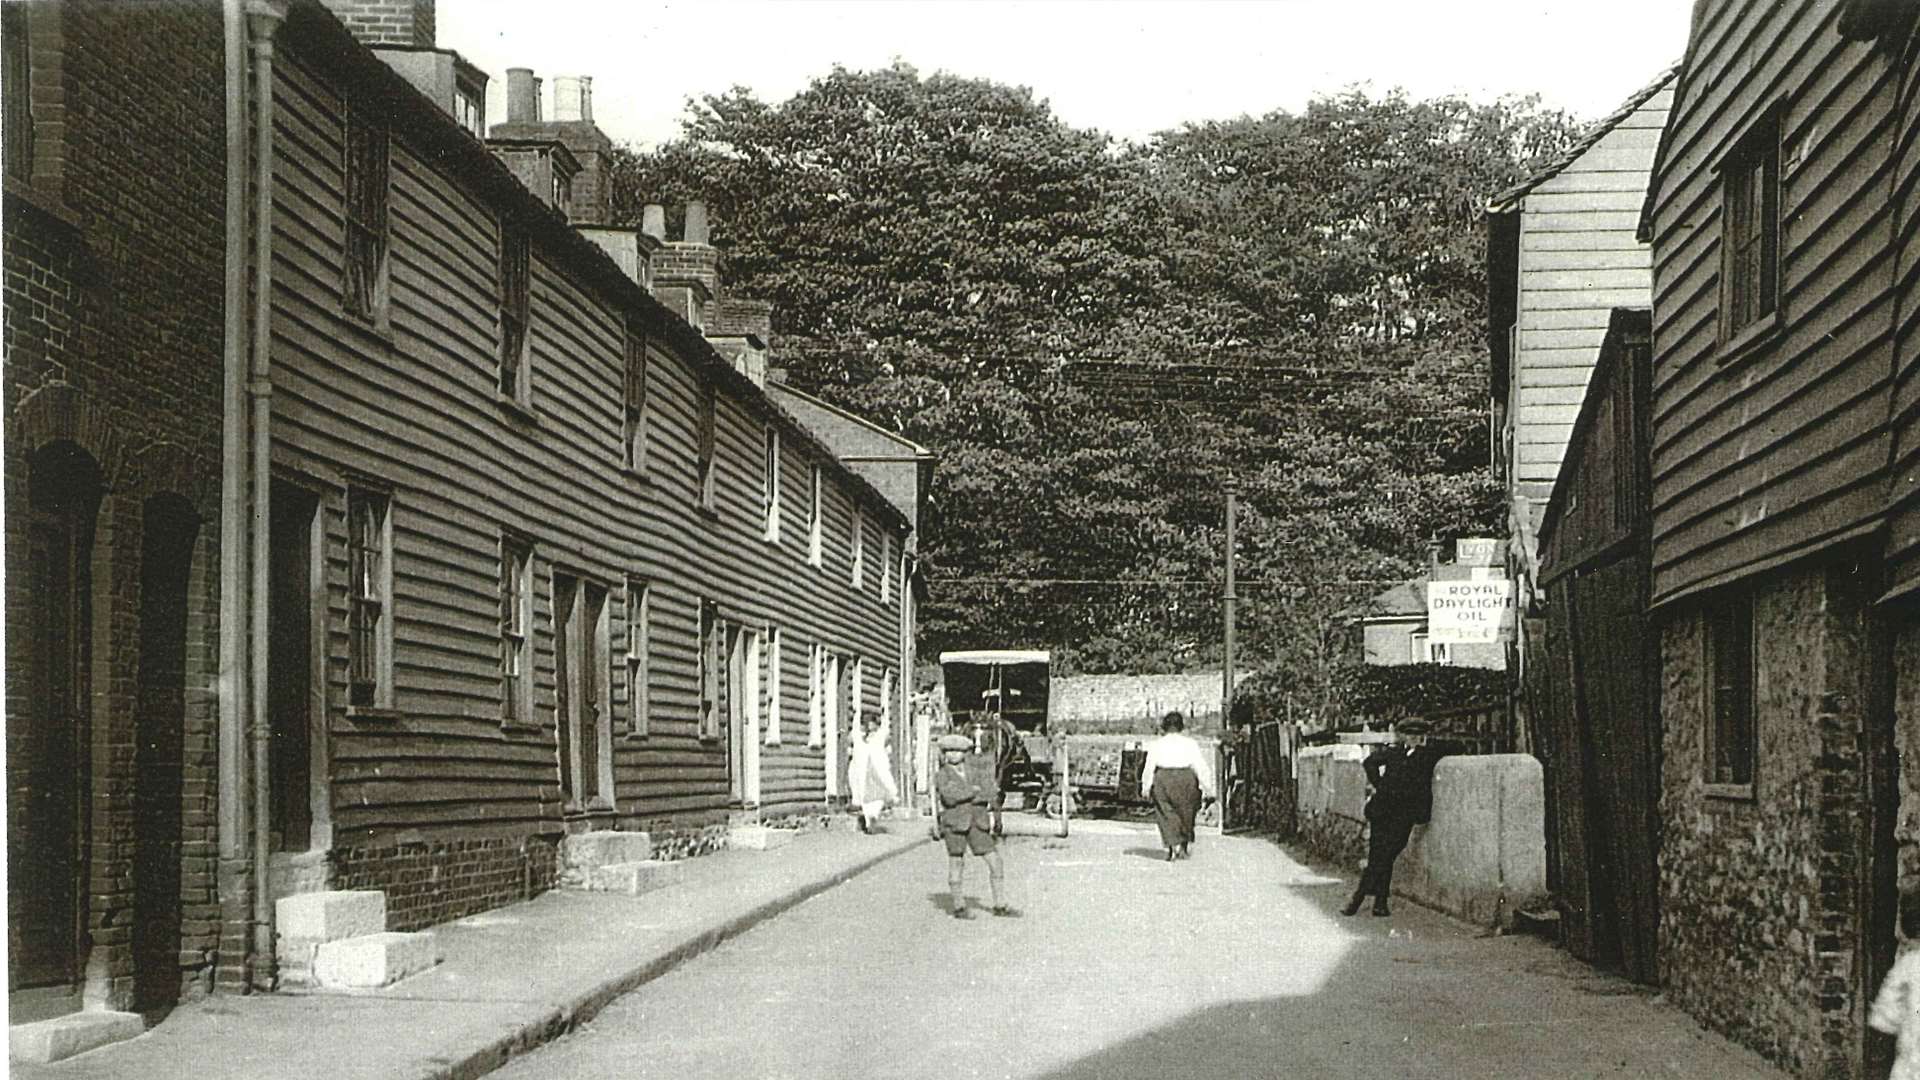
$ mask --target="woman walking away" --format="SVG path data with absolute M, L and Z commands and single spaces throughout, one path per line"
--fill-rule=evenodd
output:
M 1868 1024 L 1876 1030 L 1896 1036 L 1895 1059 L 1889 1080 L 1920 1080 L 1920 891 L 1901 894 L 1899 906 L 1900 928 L 1904 941 L 1898 959 L 1885 978 L 1869 1012 Z
M 1194 822 L 1203 798 L 1214 798 L 1214 778 L 1206 754 L 1195 740 L 1184 733 L 1184 717 L 1179 711 L 1166 713 L 1161 725 L 1162 735 L 1149 746 L 1141 777 L 1141 788 L 1149 793 L 1155 807 L 1160 835 L 1169 860 L 1190 857 L 1190 846 L 1194 838 Z
M 848 773 L 851 801 L 859 815 L 859 825 L 862 832 L 870 832 L 883 807 L 898 800 L 898 792 L 890 764 L 887 743 L 887 733 L 876 713 L 868 711 L 862 719 L 862 733 L 851 741 Z

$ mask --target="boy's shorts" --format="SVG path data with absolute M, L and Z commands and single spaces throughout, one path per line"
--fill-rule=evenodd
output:
M 962 857 L 970 847 L 974 854 L 983 856 L 994 851 L 996 846 L 996 840 L 990 829 L 974 826 L 965 831 L 945 831 L 944 837 L 948 853 L 953 857 Z

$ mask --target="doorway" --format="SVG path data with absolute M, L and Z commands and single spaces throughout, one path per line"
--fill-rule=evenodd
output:
M 607 703 L 610 699 L 610 664 L 607 588 L 592 581 L 556 572 L 554 579 L 556 682 L 559 715 L 558 744 L 562 789 L 569 811 L 612 810 L 611 742 Z
M 318 692 L 322 684 L 316 649 L 321 638 L 314 630 L 319 570 L 318 495 L 296 484 L 276 479 L 270 489 L 267 706 L 269 711 L 271 796 L 268 815 L 272 851 L 298 854 L 324 846 L 327 794 L 324 738 L 318 734 L 322 721 Z
M 137 692 L 135 720 L 135 845 L 133 865 L 134 916 L 131 929 L 133 960 L 133 1008 L 153 1021 L 163 1017 L 179 1000 L 181 985 L 179 963 L 182 923 L 182 857 L 189 585 L 192 555 L 201 520 L 190 504 L 179 496 L 148 499 L 143 515 Z
M 91 569 L 95 524 L 104 489 L 99 464 L 75 444 L 62 440 L 41 448 L 29 460 L 25 580 L 29 597 L 21 670 L 23 715 L 8 718 L 7 731 L 10 1013 L 15 1024 L 78 1010 L 85 948 L 87 822 L 84 811 L 92 779 L 88 754 L 92 622 Z

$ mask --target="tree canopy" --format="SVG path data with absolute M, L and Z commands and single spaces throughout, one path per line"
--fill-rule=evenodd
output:
M 1483 209 L 1487 195 L 1511 184 L 1568 144 L 1570 121 L 1525 99 L 1486 104 L 1352 90 L 1315 100 L 1303 111 L 1184 126 L 1136 145 L 1065 124 L 1027 89 L 898 65 L 874 71 L 833 70 L 787 101 L 769 105 L 742 88 L 690 103 L 679 140 L 616 158 L 616 212 L 636 222 L 643 203 L 707 202 L 729 292 L 774 301 L 773 359 L 793 384 L 928 445 L 939 456 L 919 549 L 933 589 L 921 624 L 926 647 L 1046 646 L 1066 671 L 1166 671 L 1219 664 L 1224 481 L 1238 481 L 1242 663 L 1274 666 L 1308 692 L 1325 687 L 1339 659 L 1340 613 L 1416 569 L 1430 535 L 1494 534 L 1500 521 L 1488 450 Z

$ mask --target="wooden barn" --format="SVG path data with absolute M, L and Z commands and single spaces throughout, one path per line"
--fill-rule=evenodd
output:
M 1915 5 L 1894 0 L 1782 4 L 1758 0 L 1698 1 L 1641 225 L 1653 248 L 1648 601 L 1659 650 L 1661 695 L 1660 974 L 1668 999 L 1800 1075 L 1884 1076 L 1884 1043 L 1866 1034 L 1865 1009 L 1893 955 L 1895 891 L 1920 854 L 1913 807 L 1901 803 L 1920 775 L 1920 727 L 1912 710 L 1920 684 L 1920 633 L 1911 599 L 1919 574 L 1915 461 L 1920 403 L 1920 79 Z
M 1544 593 L 1544 633 L 1530 639 L 1535 752 L 1543 763 L 1549 884 L 1560 916 L 1562 941 L 1575 956 L 1643 983 L 1658 983 L 1660 745 L 1657 643 L 1647 624 L 1647 407 L 1650 372 L 1650 315 L 1644 308 L 1614 310 L 1539 531 L 1539 583 Z

